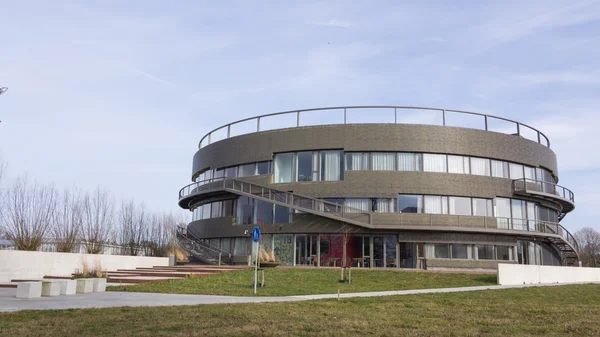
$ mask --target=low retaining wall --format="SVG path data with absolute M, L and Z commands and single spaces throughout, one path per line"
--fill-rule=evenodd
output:
M 567 267 L 557 266 L 519 265 L 521 264 L 498 264 L 498 285 L 505 285 L 535 284 L 548 283 L 566 283 L 589 282 L 600 282 L 600 268 Z
M 169 266 L 169 259 L 160 257 L 121 256 L 117 255 L 104 255 L 48 252 L 28 251 L 0 250 L 0 282 L 7 282 L 13 279 L 36 279 L 41 278 L 46 275 L 59 276 L 69 276 L 78 269 L 81 270 L 84 262 L 85 261 L 91 270 L 99 263 L 103 271 L 115 271 L 118 269 L 134 269 L 138 267 Z

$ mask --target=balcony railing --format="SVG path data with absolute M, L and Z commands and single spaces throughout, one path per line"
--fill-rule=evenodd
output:
M 523 178 L 513 180 L 514 186 L 516 192 L 537 193 L 541 193 L 556 196 L 560 198 L 564 199 L 574 204 L 575 203 L 574 194 L 572 191 L 562 186 L 552 183 L 538 180 Z
M 376 116 L 383 115 L 384 119 L 380 123 L 396 124 L 400 123 L 434 125 L 465 127 L 517 135 L 536 142 L 550 148 L 550 141 L 542 132 L 530 126 L 510 119 L 474 112 L 436 108 L 399 106 L 346 106 L 344 107 L 333 107 L 287 111 L 261 115 L 236 121 L 232 123 L 226 124 L 211 131 L 202 138 L 199 143 L 200 148 L 220 140 L 240 135 L 263 131 L 306 126 L 348 124 L 367 123 L 375 123 Z M 360 113 L 359 118 L 354 122 L 351 117 L 356 117 L 356 112 Z M 277 124 L 273 127 L 264 124 Z M 476 117 L 467 121 L 468 117 Z

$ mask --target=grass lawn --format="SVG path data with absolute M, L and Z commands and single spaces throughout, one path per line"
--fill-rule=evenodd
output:
M 383 336 L 455 336 L 462 335 L 509 336 L 600 336 L 600 285 L 574 285 L 564 286 L 484 291 L 444 294 L 435 294 L 337 300 L 327 300 L 302 302 L 138 308 L 86 309 L 55 311 L 30 311 L 0 314 L 0 336 L 164 336 L 355 336 L 360 335 Z
M 259 296 L 301 295 L 316 294 L 337 293 L 339 288 L 341 293 L 375 291 L 437 288 L 490 285 L 496 284 L 496 275 L 482 274 L 418 272 L 408 271 L 365 270 L 352 269 L 352 284 L 339 283 L 340 275 L 339 269 L 311 269 L 276 268 L 265 270 L 265 287 L 257 290 Z M 200 294 L 249 296 L 253 295 L 253 270 L 246 269 L 208 276 L 163 282 L 142 284 L 133 286 L 127 286 L 127 291 L 163 293 Z M 124 287 L 111 287 L 107 290 L 122 291 Z

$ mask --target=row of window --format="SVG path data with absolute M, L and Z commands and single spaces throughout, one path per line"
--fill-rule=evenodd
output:
M 272 172 L 272 161 L 260 161 L 262 162 L 257 162 L 245 164 L 212 170 L 208 170 L 201 173 L 195 178 L 195 182 L 198 182 L 215 178 L 220 178 L 224 177 L 229 178 L 244 177 L 258 175 L 268 174 Z
M 325 198 L 324 201 L 346 206 L 368 212 L 391 213 L 397 212 L 408 213 L 442 214 L 495 217 L 499 219 L 499 225 L 503 228 L 509 228 L 525 230 L 536 230 L 536 221 L 558 222 L 558 216 L 557 212 L 549 208 L 530 202 L 517 199 L 501 198 L 488 199 L 463 197 L 400 194 L 397 200 L 392 198 Z M 259 224 L 292 223 L 294 210 L 286 207 L 243 196 L 233 200 L 218 201 L 197 206 L 193 209 L 192 221 L 229 216 L 235 216 L 237 224 Z
M 478 245 L 456 244 L 439 243 L 435 244 L 425 244 L 425 257 L 431 259 L 462 259 L 485 260 L 496 260 L 509 261 L 513 260 L 513 253 L 514 247 L 508 246 Z
M 276 154 L 274 160 L 274 183 L 302 182 L 309 181 L 336 181 L 343 180 L 343 151 L 335 150 L 331 151 L 310 151 Z
M 373 152 L 347 152 L 345 170 L 354 171 L 366 170 L 389 171 L 416 171 L 466 174 L 497 177 L 499 178 L 520 179 L 524 178 L 556 183 L 551 173 L 544 169 L 503 161 L 484 158 L 441 154 L 417 153 Z

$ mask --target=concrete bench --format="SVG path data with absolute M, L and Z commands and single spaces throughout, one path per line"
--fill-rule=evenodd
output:
M 90 293 L 94 291 L 94 279 L 89 278 L 87 279 L 83 278 L 81 279 L 76 279 L 76 292 L 79 293 Z
M 61 287 L 60 283 L 52 281 L 48 281 L 44 280 L 45 281 L 41 281 L 42 287 L 42 291 L 41 295 L 51 297 L 55 296 L 59 296 L 61 293 Z
M 53 282 L 59 284 L 60 288 L 60 295 L 72 295 L 76 293 L 77 282 L 76 280 L 66 279 L 60 279 L 46 278 L 42 281 L 45 282 Z
M 25 298 L 27 299 L 32 298 L 38 298 L 42 296 L 42 282 L 21 282 L 17 284 L 17 291 L 16 298 Z

